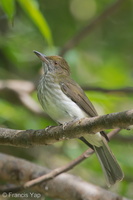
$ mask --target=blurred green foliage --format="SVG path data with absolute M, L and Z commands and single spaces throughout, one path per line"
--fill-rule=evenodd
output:
M 8 1 L 1 0 L 1 2 L 0 2 L 3 9 L 7 15 L 10 21 L 11 19 L 13 22 L 14 13 L 15 15 L 15 5 L 14 0 L 6 0 Z
M 37 50 L 47 55 L 58 54 L 66 42 L 79 32 L 85 26 L 93 19 L 105 10 L 110 4 L 116 2 L 113 0 L 108 1 L 102 0 L 101 1 L 95 0 L 88 1 L 70 0 L 15 0 L 0 0 L 0 80 L 10 79 L 27 80 L 32 81 L 36 84 L 40 75 L 41 64 L 37 57 L 33 54 L 33 50 Z M 98 24 L 96 28 L 82 40 L 77 46 L 66 52 L 64 56 L 70 65 L 73 79 L 82 86 L 86 85 L 110 89 L 129 87 L 133 87 L 133 13 L 133 1 L 127 0 L 121 4 L 117 10 L 108 16 L 105 20 Z M 44 165 L 50 168 L 54 168 L 65 164 L 79 155 L 86 149 L 86 146 L 76 139 L 70 141 L 62 142 L 46 147 L 35 147 L 31 149 L 24 149 L 9 147 L 1 146 L 0 151 L 31 160 L 39 164 Z M 44 128 L 49 125 L 56 125 L 53 121 L 38 115 L 31 112 L 23 105 L 10 101 L 10 95 L 7 101 L 0 92 L 0 121 L 1 127 L 6 127 L 16 129 L 37 129 Z M 110 142 L 112 150 L 118 159 L 125 173 L 125 180 L 109 189 L 120 194 L 131 198 L 133 195 L 132 186 L 133 188 L 133 159 L 132 154 L 133 150 L 133 146 L 131 142 L 114 141 L 115 139 Z M 124 92 L 114 93 L 107 93 L 92 91 L 86 91 L 87 95 L 94 104 L 99 114 L 103 114 L 122 111 L 133 108 L 133 94 L 129 94 Z M 95 154 L 72 170 L 72 173 L 82 177 L 86 180 L 98 185 L 105 186 L 105 182 L 101 168 L 97 160 Z M 127 136 L 132 135 L 132 131 L 125 130 L 121 133 Z M 30 94 L 37 103 L 36 93 Z

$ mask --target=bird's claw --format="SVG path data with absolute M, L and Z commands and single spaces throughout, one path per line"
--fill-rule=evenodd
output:
M 48 126 L 44 129 L 47 131 L 48 131 L 52 128 L 56 126 Z
M 68 122 L 64 122 L 62 125 L 64 131 L 65 129 L 68 124 Z

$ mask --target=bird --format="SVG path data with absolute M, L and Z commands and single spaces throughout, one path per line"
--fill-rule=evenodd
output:
M 47 56 L 39 52 L 34 50 L 33 52 L 37 55 L 42 62 L 42 65 L 44 72 L 39 81 L 37 89 L 37 93 L 38 99 L 44 110 L 56 123 L 62 125 L 71 121 L 76 120 L 87 117 L 89 118 L 94 117 L 99 115 L 93 105 L 86 95 L 82 88 L 71 78 L 70 72 L 70 68 L 67 62 L 63 57 L 59 56 Z M 102 131 L 94 134 L 88 134 L 88 136 L 78 138 L 82 141 L 95 151 L 104 173 L 107 185 L 109 187 L 117 182 L 122 180 L 124 176 L 123 172 L 121 168 L 111 150 L 108 144 L 108 138 L 106 134 Z

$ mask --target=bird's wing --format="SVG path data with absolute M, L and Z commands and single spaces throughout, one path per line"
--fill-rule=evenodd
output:
M 84 92 L 78 84 L 71 79 L 68 80 L 70 81 L 64 80 L 62 81 L 64 82 L 60 82 L 60 85 L 61 89 L 66 96 L 67 96 L 79 106 L 84 112 L 88 114 L 89 117 L 93 117 L 98 115 L 94 107 L 90 101 L 87 97 Z
M 69 79 L 69 83 L 67 80 L 63 80 L 63 82 L 60 82 L 60 85 L 61 89 L 66 96 L 67 96 L 79 106 L 84 112 L 88 114 L 88 117 L 94 117 L 98 115 L 97 112 L 94 107 L 90 100 L 89 100 L 80 86 L 75 82 L 71 79 Z M 107 136 L 104 132 L 105 131 L 102 131 L 100 132 L 102 136 L 106 138 L 107 141 L 109 141 L 109 140 Z M 85 143 L 86 143 L 84 138 L 82 136 L 81 139 L 82 141 L 83 139 Z

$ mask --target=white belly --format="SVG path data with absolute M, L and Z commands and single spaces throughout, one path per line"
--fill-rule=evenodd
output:
M 61 124 L 68 122 L 75 119 L 80 119 L 88 116 L 79 106 L 63 93 L 59 87 L 61 86 L 55 84 L 54 87 L 54 89 L 56 89 L 56 93 L 54 90 L 54 94 L 53 95 L 53 90 L 49 90 L 49 88 L 46 89 L 48 90 L 42 91 L 41 92 L 41 98 L 40 95 L 39 97 L 40 93 L 38 93 L 38 97 L 43 108 L 48 115 L 55 121 Z M 102 145 L 101 140 L 102 142 L 102 137 L 100 133 L 95 133 L 97 134 L 88 134 L 87 138 L 86 136 L 87 141 L 93 145 L 97 146 L 101 146 Z M 43 95 L 43 99 L 42 97 Z
M 68 97 L 59 89 L 60 90 L 56 90 L 56 94 L 55 95 L 51 94 L 53 93 L 45 92 L 45 96 L 42 101 L 41 103 L 45 111 L 51 118 L 57 122 L 61 123 L 62 125 L 64 122 L 68 122 L 74 119 L 78 119 L 85 117 L 87 117 L 87 114 L 83 111 L 81 110 L 79 106 L 75 103 Z

